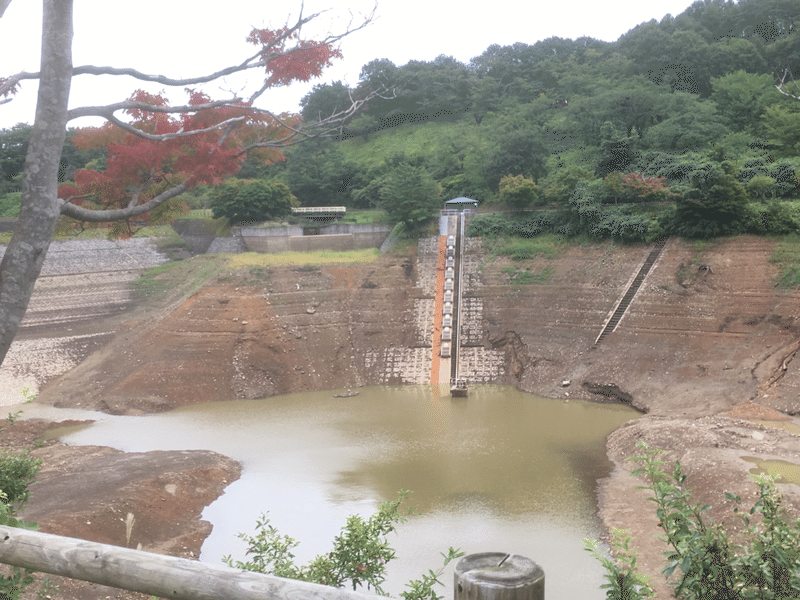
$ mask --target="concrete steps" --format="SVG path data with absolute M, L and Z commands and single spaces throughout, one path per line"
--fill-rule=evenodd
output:
M 654 243 L 650 253 L 640 268 L 636 276 L 627 289 L 610 318 L 595 341 L 596 346 L 615 329 L 624 315 L 648 274 L 655 263 L 660 256 L 668 238 L 661 238 Z

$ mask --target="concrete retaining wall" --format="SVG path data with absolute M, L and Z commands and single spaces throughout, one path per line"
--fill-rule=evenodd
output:
M 244 237 L 280 237 L 303 236 L 303 228 L 299 226 L 291 225 L 290 226 L 270 227 L 238 227 L 232 229 L 235 236 L 237 232 Z
M 320 228 L 320 235 L 341 234 L 349 233 L 354 234 L 383 234 L 385 238 L 392 229 L 392 225 L 371 223 L 367 224 L 348 224 L 334 223 Z
M 305 252 L 323 250 L 341 251 L 379 247 L 391 231 L 392 226 L 384 224 L 333 224 L 321 227 L 318 235 L 302 235 L 303 228 L 295 226 L 266 228 L 256 228 L 244 227 L 239 230 L 246 246 L 249 251 L 265 253 L 275 253 L 289 251 Z
M 256 236 L 252 237 L 243 236 L 244 243 L 249 251 L 265 253 L 274 253 L 290 251 L 306 252 L 322 250 L 328 250 L 341 251 L 379 247 L 386 237 L 386 232 L 377 233 L 314 235 L 304 236 L 278 237 Z

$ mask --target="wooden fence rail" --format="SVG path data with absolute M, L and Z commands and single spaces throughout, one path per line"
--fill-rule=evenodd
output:
M 2 526 L 0 530 L 0 562 L 28 569 L 152 595 L 172 600 L 288 600 L 301 598 L 311 600 L 376 600 L 374 595 L 266 575 L 219 566 L 208 565 L 197 561 L 168 556 L 38 532 Z

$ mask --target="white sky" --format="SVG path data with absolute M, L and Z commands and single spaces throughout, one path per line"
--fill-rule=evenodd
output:
M 639 23 L 683 12 L 693 0 L 606 0 L 541 0 L 524 5 L 517 0 L 493 0 L 475 4 L 479 9 L 469 9 L 466 2 L 444 2 L 437 0 L 379 0 L 376 22 L 341 42 L 343 57 L 318 80 L 268 92 L 259 104 L 275 111 L 298 111 L 300 99 L 317 83 L 342 80 L 351 85 L 357 84 L 362 66 L 375 58 L 387 58 L 399 66 L 411 60 L 430 61 L 442 53 L 466 63 L 492 44 L 532 43 L 553 36 L 574 39 L 585 36 L 612 42 Z M 243 41 L 251 27 L 280 27 L 300 8 L 297 0 L 283 3 L 252 0 L 226 0 L 206 3 L 171 0 L 139 0 L 125 3 L 111 0 L 75 0 L 73 60 L 75 65 L 89 64 L 127 67 L 174 77 L 201 75 L 238 62 L 256 51 Z M 13 0 L 0 22 L 0 76 L 23 71 L 38 71 L 41 35 L 41 2 L 37 0 Z M 71 107 L 102 104 L 124 100 L 133 90 L 146 87 L 140 82 L 121 77 L 96 77 L 83 75 L 72 80 Z M 328 30 L 340 31 L 350 18 L 369 11 L 374 3 L 370 0 L 350 0 L 344 8 L 338 8 L 335 0 L 306 0 L 305 14 L 331 9 L 317 20 L 318 28 L 309 28 L 305 37 L 312 38 Z M 0 128 L 8 128 L 19 122 L 33 122 L 37 82 L 27 80 L 13 102 L 0 106 Z M 206 90 L 211 95 L 221 95 L 219 89 L 239 89 L 244 82 L 233 79 Z M 70 122 L 71 127 L 100 124 L 83 119 Z M 185 94 L 176 92 L 168 94 L 173 101 L 185 101 Z

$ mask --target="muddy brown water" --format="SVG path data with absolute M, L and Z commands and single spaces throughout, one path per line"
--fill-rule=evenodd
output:
M 605 436 L 639 414 L 627 407 L 539 398 L 504 386 L 475 386 L 466 400 L 440 396 L 428 386 L 360 388 L 358 397 L 334 398 L 334 392 L 301 393 L 267 399 L 193 405 L 162 414 L 134 417 L 102 416 L 91 426 L 57 432 L 66 443 L 107 445 L 126 451 L 211 449 L 242 462 L 242 478 L 227 487 L 225 493 L 202 514 L 215 527 L 203 547 L 201 560 L 217 565 L 226 553 L 243 560 L 246 546 L 236 533 L 254 531 L 256 519 L 265 512 L 277 529 L 302 543 L 294 551 L 300 564 L 327 550 L 349 514 L 371 515 L 382 499 L 393 499 L 400 488 L 413 491 L 409 504 L 416 505 L 420 515 L 409 518 L 390 539 L 399 559 L 389 564 L 386 591 L 398 598 L 405 582 L 441 565 L 440 553 L 452 545 L 468 553 L 494 551 L 522 554 L 539 563 L 545 571 L 548 599 L 601 598 L 602 570 L 583 549 L 582 539 L 602 534 L 596 515 L 597 480 L 610 474 L 611 465 L 605 454 Z M 452 598 L 452 564 L 443 577 L 445 599 Z

